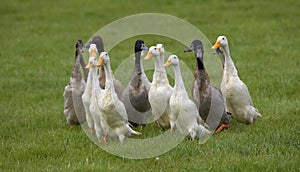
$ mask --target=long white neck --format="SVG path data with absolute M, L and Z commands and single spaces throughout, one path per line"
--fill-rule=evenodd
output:
M 87 78 L 87 82 L 86 86 L 88 90 L 91 90 L 93 79 L 93 74 L 92 70 L 89 70 L 88 77 Z
M 104 65 L 105 67 L 105 74 L 106 78 L 105 89 L 109 89 L 113 88 L 114 89 L 112 74 L 111 68 L 110 66 L 110 62 L 108 62 Z
M 186 91 L 182 77 L 180 70 L 179 63 L 178 65 L 174 65 L 175 80 L 174 91 L 175 92 L 179 92 L 180 90 L 183 94 L 184 92 L 186 96 L 187 95 Z
M 166 81 L 166 84 L 169 84 L 168 77 L 167 79 L 167 75 L 164 65 L 163 67 L 164 61 L 164 53 L 160 53 L 160 69 L 162 73 L 161 76 L 162 74 L 162 79 L 163 79 L 165 83 Z
M 155 83 L 157 83 L 161 81 L 161 77 L 160 72 L 161 74 L 161 68 L 160 70 L 161 66 L 159 57 L 154 57 L 155 71 L 154 69 L 153 80 L 152 82 Z
M 238 73 L 235 66 L 233 61 L 232 60 L 230 56 L 229 47 L 228 45 L 224 47 L 221 48 L 223 48 L 223 52 L 225 57 L 224 68 L 224 74 L 226 73 L 231 75 L 238 76 Z

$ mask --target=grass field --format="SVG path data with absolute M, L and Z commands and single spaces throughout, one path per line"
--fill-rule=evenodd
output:
M 239 171 L 300 171 L 300 94 L 299 90 L 300 82 L 300 64 L 299 51 L 297 47 L 300 43 L 299 35 L 300 19 L 300 1 L 295 0 L 239 1 L 234 0 L 188 1 L 131 1 L 133 2 L 108 0 L 100 1 L 55 1 L 21 0 L 13 1 L 3 0 L 0 6 L 0 68 L 0 110 L 0 150 L 1 156 L 0 171 L 71 171 L 75 170 L 98 171 Z M 145 12 L 152 12 L 169 14 L 186 20 L 200 29 L 211 42 L 215 41 L 218 35 L 223 34 L 229 39 L 230 49 L 241 79 L 247 84 L 255 104 L 263 116 L 252 127 L 233 121 L 230 129 L 214 136 L 205 144 L 201 145 L 185 140 L 175 148 L 161 156 L 159 160 L 152 159 L 136 160 L 120 158 L 103 151 L 88 138 L 80 126 L 69 129 L 63 114 L 63 90 L 69 79 L 72 68 L 74 53 L 74 44 L 76 39 L 82 39 L 86 42 L 99 29 L 107 24 L 125 16 Z M 111 68 L 116 69 L 118 60 L 122 60 L 122 52 L 132 53 L 134 38 L 123 42 L 120 47 L 112 50 L 111 55 L 116 59 Z M 181 46 L 166 40 L 152 39 L 148 37 L 144 39 L 149 46 L 161 41 L 174 49 Z M 192 70 L 195 61 L 188 59 L 182 59 Z

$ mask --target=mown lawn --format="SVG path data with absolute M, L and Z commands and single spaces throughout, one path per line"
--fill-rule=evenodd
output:
M 131 2 L 106 0 L 102 1 L 50 1 L 24 0 L 10 1 L 6 0 L 1 2 L 0 9 L 0 68 L 0 110 L 0 145 L 1 158 L 0 171 L 69 171 L 73 170 L 116 171 L 257 171 L 300 171 L 300 106 L 300 94 L 299 90 L 300 82 L 300 62 L 298 46 L 300 42 L 299 35 L 300 20 L 299 1 L 293 0 L 241 1 L 231 0 L 219 1 L 215 0 L 207 1 L 136 1 Z M 117 157 L 102 150 L 90 140 L 80 126 L 69 129 L 63 114 L 63 90 L 69 79 L 72 68 L 74 55 L 74 44 L 76 39 L 82 39 L 86 42 L 90 37 L 102 27 L 109 23 L 126 16 L 145 12 L 150 12 L 170 14 L 188 21 L 200 29 L 211 42 L 215 41 L 218 35 L 222 34 L 226 35 L 230 43 L 231 54 L 239 71 L 240 78 L 247 84 L 255 104 L 263 116 L 252 127 L 233 121 L 230 129 L 214 136 L 205 144 L 199 145 L 187 139 L 172 150 L 160 156 L 158 161 L 154 158 L 139 160 L 134 160 Z M 132 53 L 135 37 L 125 41 L 111 51 L 111 56 L 115 58 L 111 68 L 116 69 L 119 63 L 124 59 L 122 54 Z M 148 46 L 161 42 L 172 51 L 181 52 L 182 45 L 166 38 L 152 39 L 149 35 L 141 38 L 145 40 Z M 194 59 L 181 58 L 192 70 L 194 65 Z M 147 127 L 149 133 L 152 127 Z M 184 56 L 183 52 L 178 55 Z

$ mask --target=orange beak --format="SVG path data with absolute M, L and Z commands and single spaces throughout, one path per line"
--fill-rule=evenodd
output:
M 213 49 L 215 50 L 219 48 L 221 44 L 220 45 L 220 41 L 218 41 L 212 46 L 212 50 Z
M 100 56 L 98 62 L 97 63 L 97 67 L 101 67 L 99 66 L 103 65 L 104 61 L 104 58 Z
M 95 57 L 96 57 L 96 49 L 92 49 L 90 55 L 90 56 Z
M 168 60 L 164 65 L 164 67 L 166 67 L 172 64 L 171 60 Z
M 85 68 L 91 68 L 92 66 L 92 62 L 89 62 L 86 66 Z
M 149 53 L 144 57 L 145 60 L 149 60 L 152 56 L 152 51 L 147 52 Z

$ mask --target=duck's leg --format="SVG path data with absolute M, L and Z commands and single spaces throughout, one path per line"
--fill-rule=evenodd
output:
M 108 133 L 106 133 L 103 139 L 104 139 L 105 144 L 109 143 L 107 141 Z
M 93 134 L 94 132 L 94 128 L 90 128 L 90 133 Z
M 72 129 L 73 127 L 73 125 L 71 124 L 69 124 L 69 128 Z
M 229 128 L 229 124 L 222 124 L 222 125 L 218 127 L 218 128 L 215 132 L 215 133 L 219 133 L 221 131 L 225 128 Z

